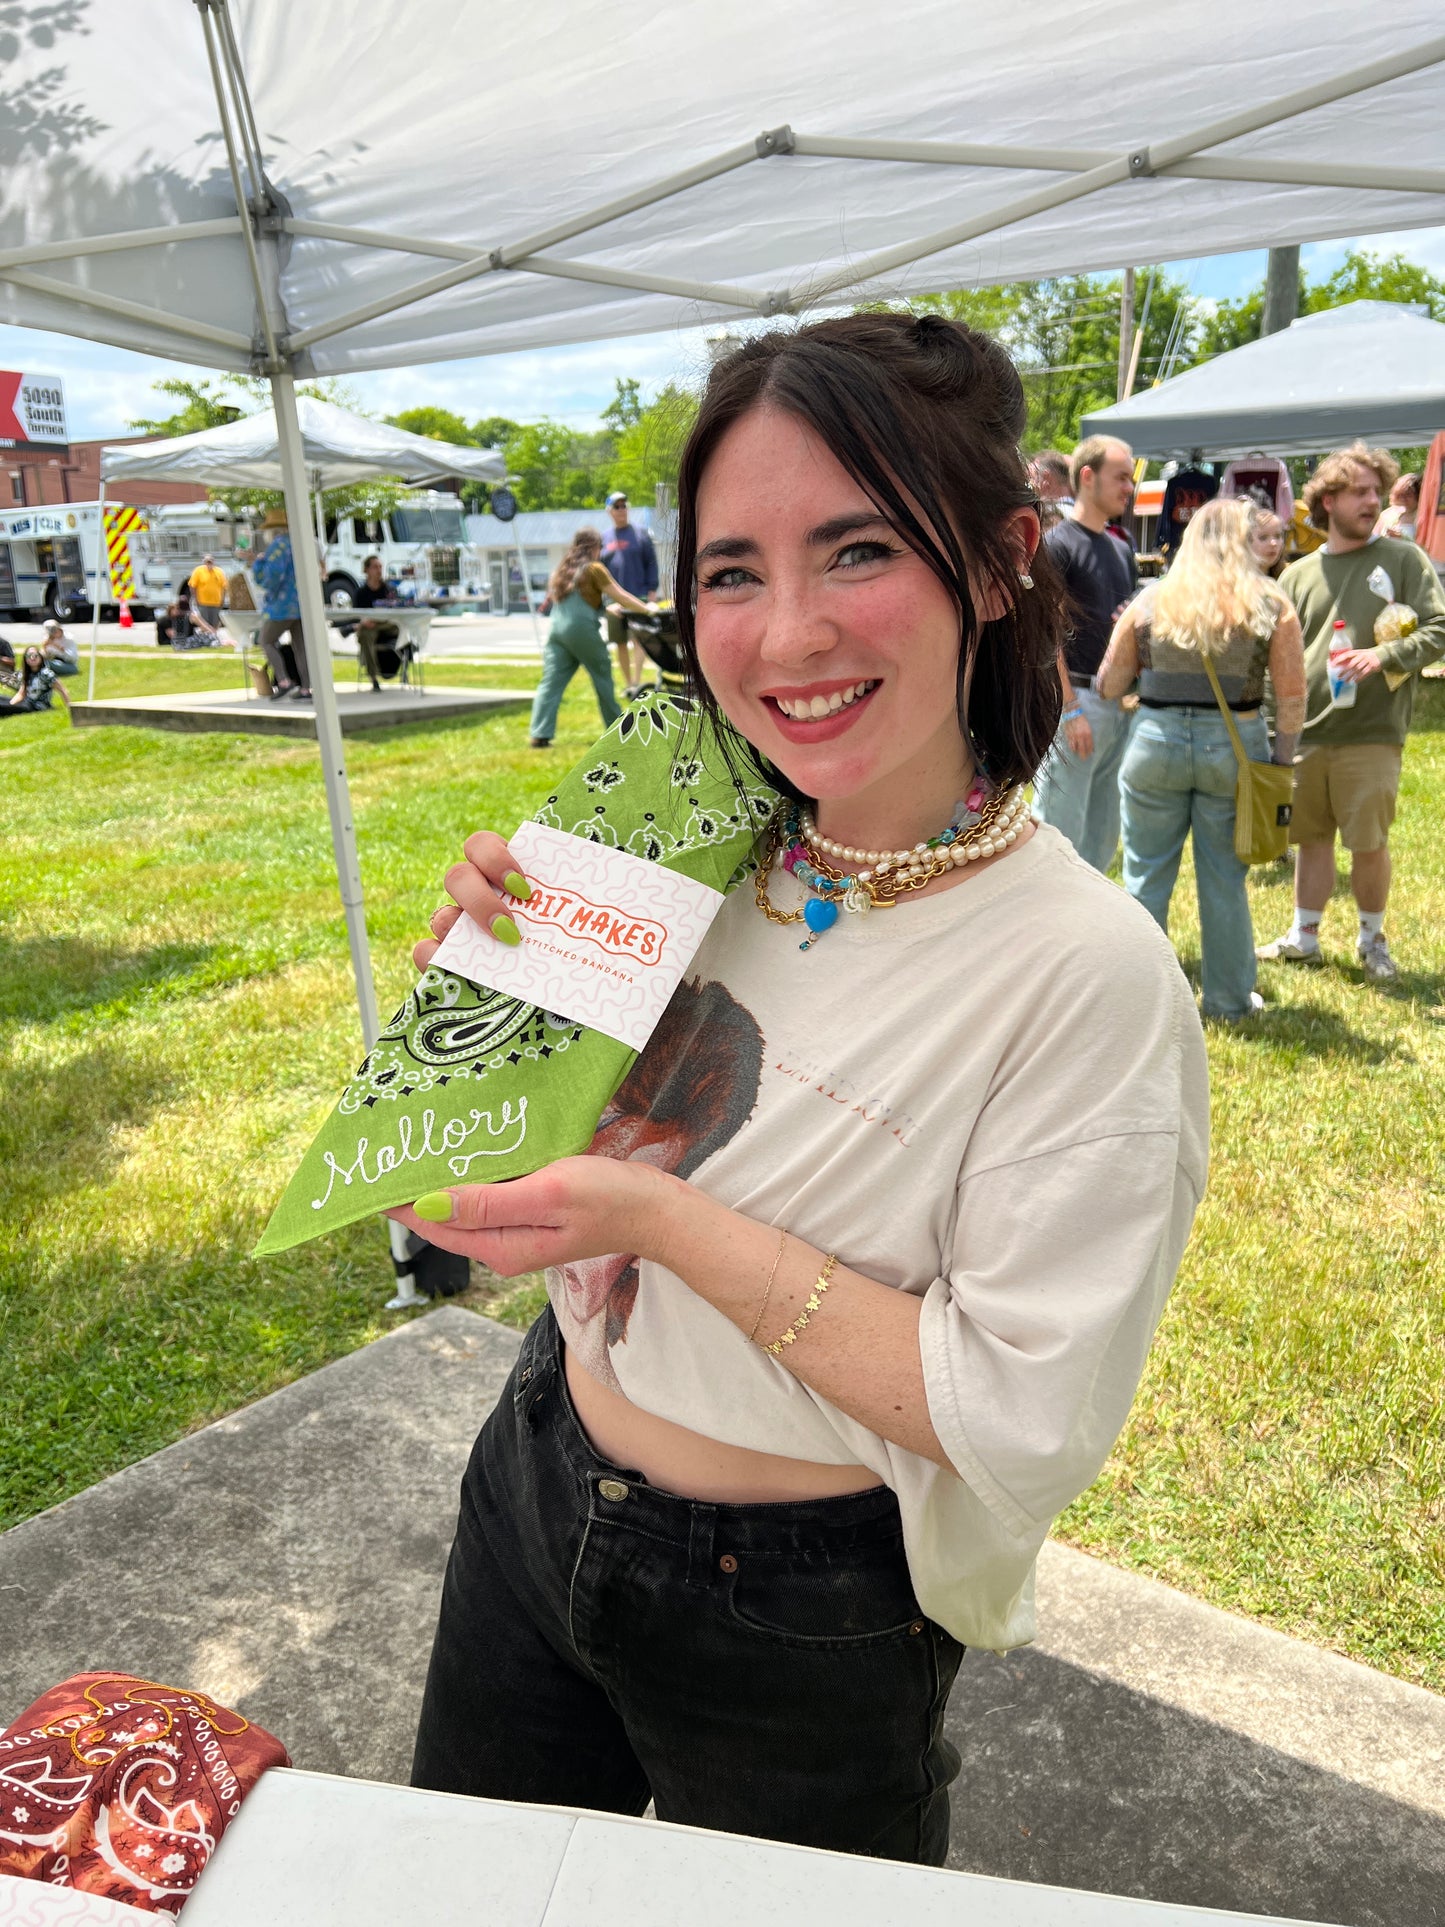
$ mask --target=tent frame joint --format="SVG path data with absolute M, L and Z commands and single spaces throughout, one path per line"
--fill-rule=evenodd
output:
M 758 158 L 795 153 L 796 139 L 792 127 L 786 123 L 777 128 L 760 133 L 756 138 L 755 144 Z
M 1131 178 L 1152 178 L 1156 171 L 1150 150 L 1146 148 L 1133 151 L 1128 155 L 1128 170 Z

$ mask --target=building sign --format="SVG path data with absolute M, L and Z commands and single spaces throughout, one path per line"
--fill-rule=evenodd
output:
M 69 446 L 63 388 L 58 377 L 0 370 L 0 447 L 63 451 Z

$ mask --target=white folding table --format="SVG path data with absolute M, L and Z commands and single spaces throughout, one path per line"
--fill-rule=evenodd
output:
M 267 1773 L 232 1822 L 182 1914 L 185 1927 L 480 1927 L 814 1927 L 1125 1927 L 1266 1927 L 1264 1917 L 942 1871 L 577 1810 L 478 1800 L 291 1770 Z M 1273 1916 L 1267 1927 L 1303 1927 Z

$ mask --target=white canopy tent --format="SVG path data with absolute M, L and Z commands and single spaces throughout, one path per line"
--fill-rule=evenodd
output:
M 1399 303 L 1360 301 L 1300 318 L 1287 329 L 1237 349 L 1084 419 L 1082 433 L 1116 434 L 1140 455 L 1188 454 L 1239 455 L 1258 450 L 1280 455 L 1314 453 L 1358 439 L 1388 447 L 1429 442 L 1445 422 L 1445 326 Z
M 10 10 L 0 150 L 0 319 L 271 378 L 283 479 L 293 527 L 305 520 L 307 477 L 294 378 L 803 311 L 819 304 L 1445 222 L 1445 120 L 1438 111 L 1444 43 L 1437 0 L 1402 0 L 1381 14 L 1345 0 L 1317 0 L 1301 36 L 1249 0 L 1141 14 L 1131 0 L 1037 0 L 1025 17 L 977 0 L 896 0 L 884 16 L 864 0 L 750 0 L 624 11 L 590 33 L 566 0 L 536 0 L 522 21 L 475 0 L 292 4 L 290 0 L 79 0 Z M 333 691 L 317 678 L 318 723 L 365 1035 L 377 1027 Z M 321 586 L 302 570 L 303 617 L 312 658 L 323 663 Z
M 423 438 L 308 395 L 295 398 L 303 458 L 311 496 L 369 479 L 396 478 L 414 485 L 457 476 L 496 482 L 505 476 L 505 462 L 498 453 Z M 284 481 L 275 411 L 270 408 L 211 429 L 145 443 L 113 446 L 101 450 L 101 519 L 108 482 L 138 479 L 203 482 L 210 486 L 282 490 Z M 92 599 L 89 697 L 93 699 L 102 591 L 98 579 Z M 319 500 L 316 507 L 318 541 L 324 540 Z
M 329 490 L 385 475 L 418 485 L 452 477 L 497 481 L 505 476 L 505 462 L 497 452 L 431 440 L 359 415 L 330 402 L 303 395 L 296 402 L 303 461 L 314 490 Z M 280 442 L 274 410 L 267 409 L 223 425 L 174 438 L 104 448 L 101 453 L 101 479 L 159 479 L 200 481 L 212 486 L 279 490 L 282 486 Z

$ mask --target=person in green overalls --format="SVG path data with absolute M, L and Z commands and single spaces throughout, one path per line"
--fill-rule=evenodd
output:
M 578 667 L 585 668 L 596 691 L 604 728 L 611 726 L 622 713 L 613 688 L 610 656 L 601 632 L 600 619 L 605 602 L 636 613 L 655 613 L 656 604 L 640 600 L 623 589 L 600 561 L 602 537 L 595 529 L 585 528 L 576 533 L 572 545 L 550 579 L 548 593 L 552 607 L 548 638 L 544 648 L 542 679 L 531 711 L 530 738 L 533 749 L 551 746 L 561 700 Z

